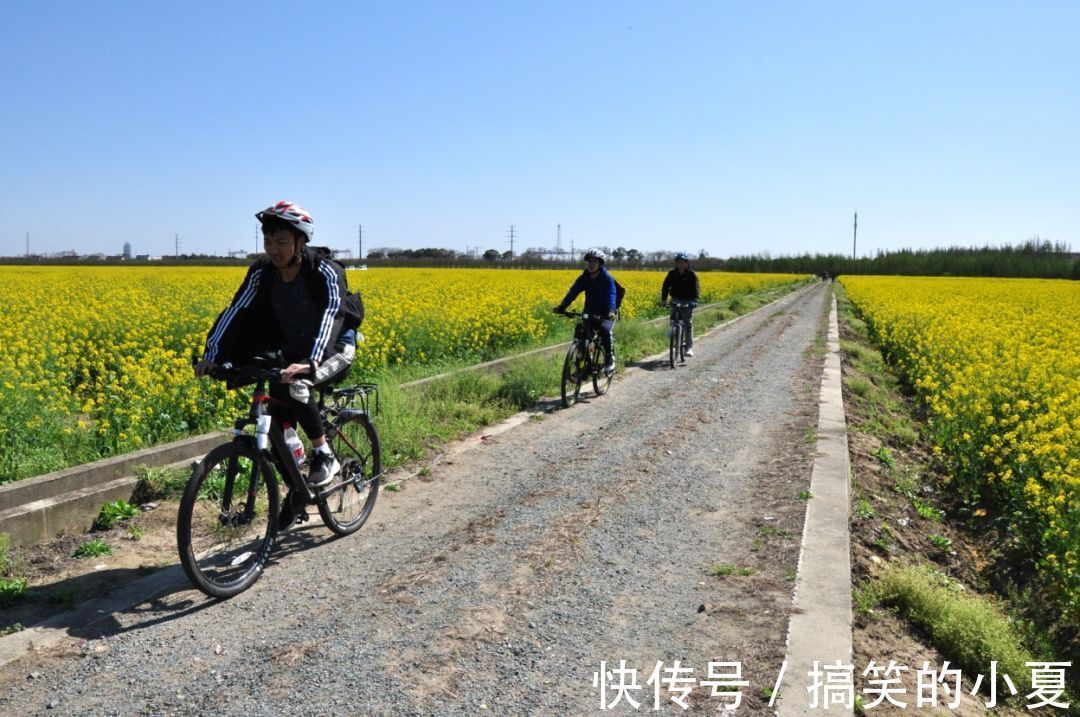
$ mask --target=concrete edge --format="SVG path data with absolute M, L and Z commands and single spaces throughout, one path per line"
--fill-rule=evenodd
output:
M 852 626 L 849 515 L 850 469 L 845 411 L 842 396 L 842 381 L 836 299 L 833 294 L 829 318 L 827 348 L 820 391 L 818 435 L 799 561 L 791 615 L 788 630 L 786 654 L 775 713 L 781 717 L 820 713 L 853 715 L 853 706 L 828 705 L 824 693 L 811 687 L 832 680 L 834 672 L 826 672 L 827 665 L 852 665 Z

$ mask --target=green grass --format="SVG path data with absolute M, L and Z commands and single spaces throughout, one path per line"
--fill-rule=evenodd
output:
M 24 597 L 28 581 L 21 575 L 28 567 L 25 559 L 12 551 L 10 545 L 10 536 L 6 533 L 0 533 L 0 607 L 4 607 L 20 600 Z
M 997 604 L 983 597 L 966 592 L 957 583 L 931 568 L 923 567 L 890 568 L 878 579 L 872 593 L 880 604 L 896 608 L 903 616 L 924 631 L 946 658 L 958 664 L 965 672 L 982 673 L 992 661 L 998 661 L 998 675 L 1009 674 L 1022 690 L 1021 682 L 1031 673 L 1024 663 L 1035 659 L 1022 645 L 1021 637 Z
M 709 568 L 708 573 L 711 576 L 723 577 L 726 576 L 748 576 L 753 575 L 754 571 L 749 567 L 741 567 L 725 564 L 718 564 Z
M 167 466 L 157 467 L 139 466 L 134 469 L 139 479 L 139 483 L 137 491 L 138 501 L 143 502 L 158 500 L 178 499 L 182 494 L 187 481 L 191 474 L 191 467 L 175 468 Z
M 72 555 L 72 557 L 79 558 L 83 558 L 94 557 L 112 554 L 112 548 L 102 540 L 94 538 L 79 545 Z

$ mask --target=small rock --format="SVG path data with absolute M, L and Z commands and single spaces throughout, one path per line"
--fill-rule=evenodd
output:
M 697 612 L 699 613 L 703 613 L 707 611 L 708 605 L 703 603 L 697 608 Z
M 28 678 L 34 680 L 38 679 L 41 675 L 41 673 L 36 671 L 29 673 Z

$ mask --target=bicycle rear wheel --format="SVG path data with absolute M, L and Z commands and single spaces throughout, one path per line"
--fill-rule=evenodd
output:
M 336 534 L 342 536 L 354 533 L 365 523 L 371 513 L 377 498 L 381 476 L 381 452 L 378 436 L 368 416 L 364 414 L 356 414 L 346 418 L 337 424 L 329 431 L 328 436 L 333 452 L 342 466 L 337 479 L 333 484 L 321 490 L 317 497 L 317 505 L 324 523 Z
M 590 361 L 592 373 L 592 381 L 595 393 L 599 396 L 605 394 L 608 390 L 611 384 L 613 377 L 613 371 L 610 373 L 604 370 L 605 358 L 603 350 L 600 346 L 598 341 L 591 343 L 590 352 Z
M 581 349 L 578 342 L 574 341 L 569 348 L 564 361 L 561 384 L 562 405 L 568 408 L 578 400 L 583 379 L 588 371 L 587 358 Z
M 679 361 L 685 364 L 687 344 L 689 333 L 689 327 L 684 322 L 680 322 L 679 327 Z
M 258 578 L 269 557 L 276 536 L 279 498 L 272 468 L 254 445 L 240 442 L 232 442 L 217 447 L 195 466 L 186 486 L 178 511 L 177 542 L 180 560 L 186 574 L 197 587 L 211 597 L 224 598 L 234 596 L 251 586 Z

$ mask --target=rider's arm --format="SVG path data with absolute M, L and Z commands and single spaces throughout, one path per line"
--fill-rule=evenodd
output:
M 244 280 L 234 296 L 230 306 L 220 314 L 207 336 L 204 349 L 203 363 L 214 364 L 222 341 L 226 336 L 233 321 L 241 310 L 250 307 L 255 300 L 262 277 L 262 267 L 258 262 L 250 267 Z
M 665 276 L 662 285 L 662 296 L 661 303 L 666 303 L 667 299 L 670 289 L 672 278 L 670 270 Z
M 693 301 L 698 302 L 700 295 L 700 285 L 699 278 L 695 272 L 693 275 Z
M 577 297 L 586 287 L 584 275 L 580 275 L 575 281 L 561 302 L 555 307 L 560 310 L 565 310 Z
M 319 263 L 318 274 L 318 280 L 325 281 L 327 293 L 327 304 L 324 308 L 309 358 L 310 369 L 313 374 L 317 366 L 323 359 L 327 348 L 335 337 L 334 335 L 340 327 L 340 322 L 335 320 L 341 306 L 341 302 L 344 292 L 337 275 L 327 261 Z

